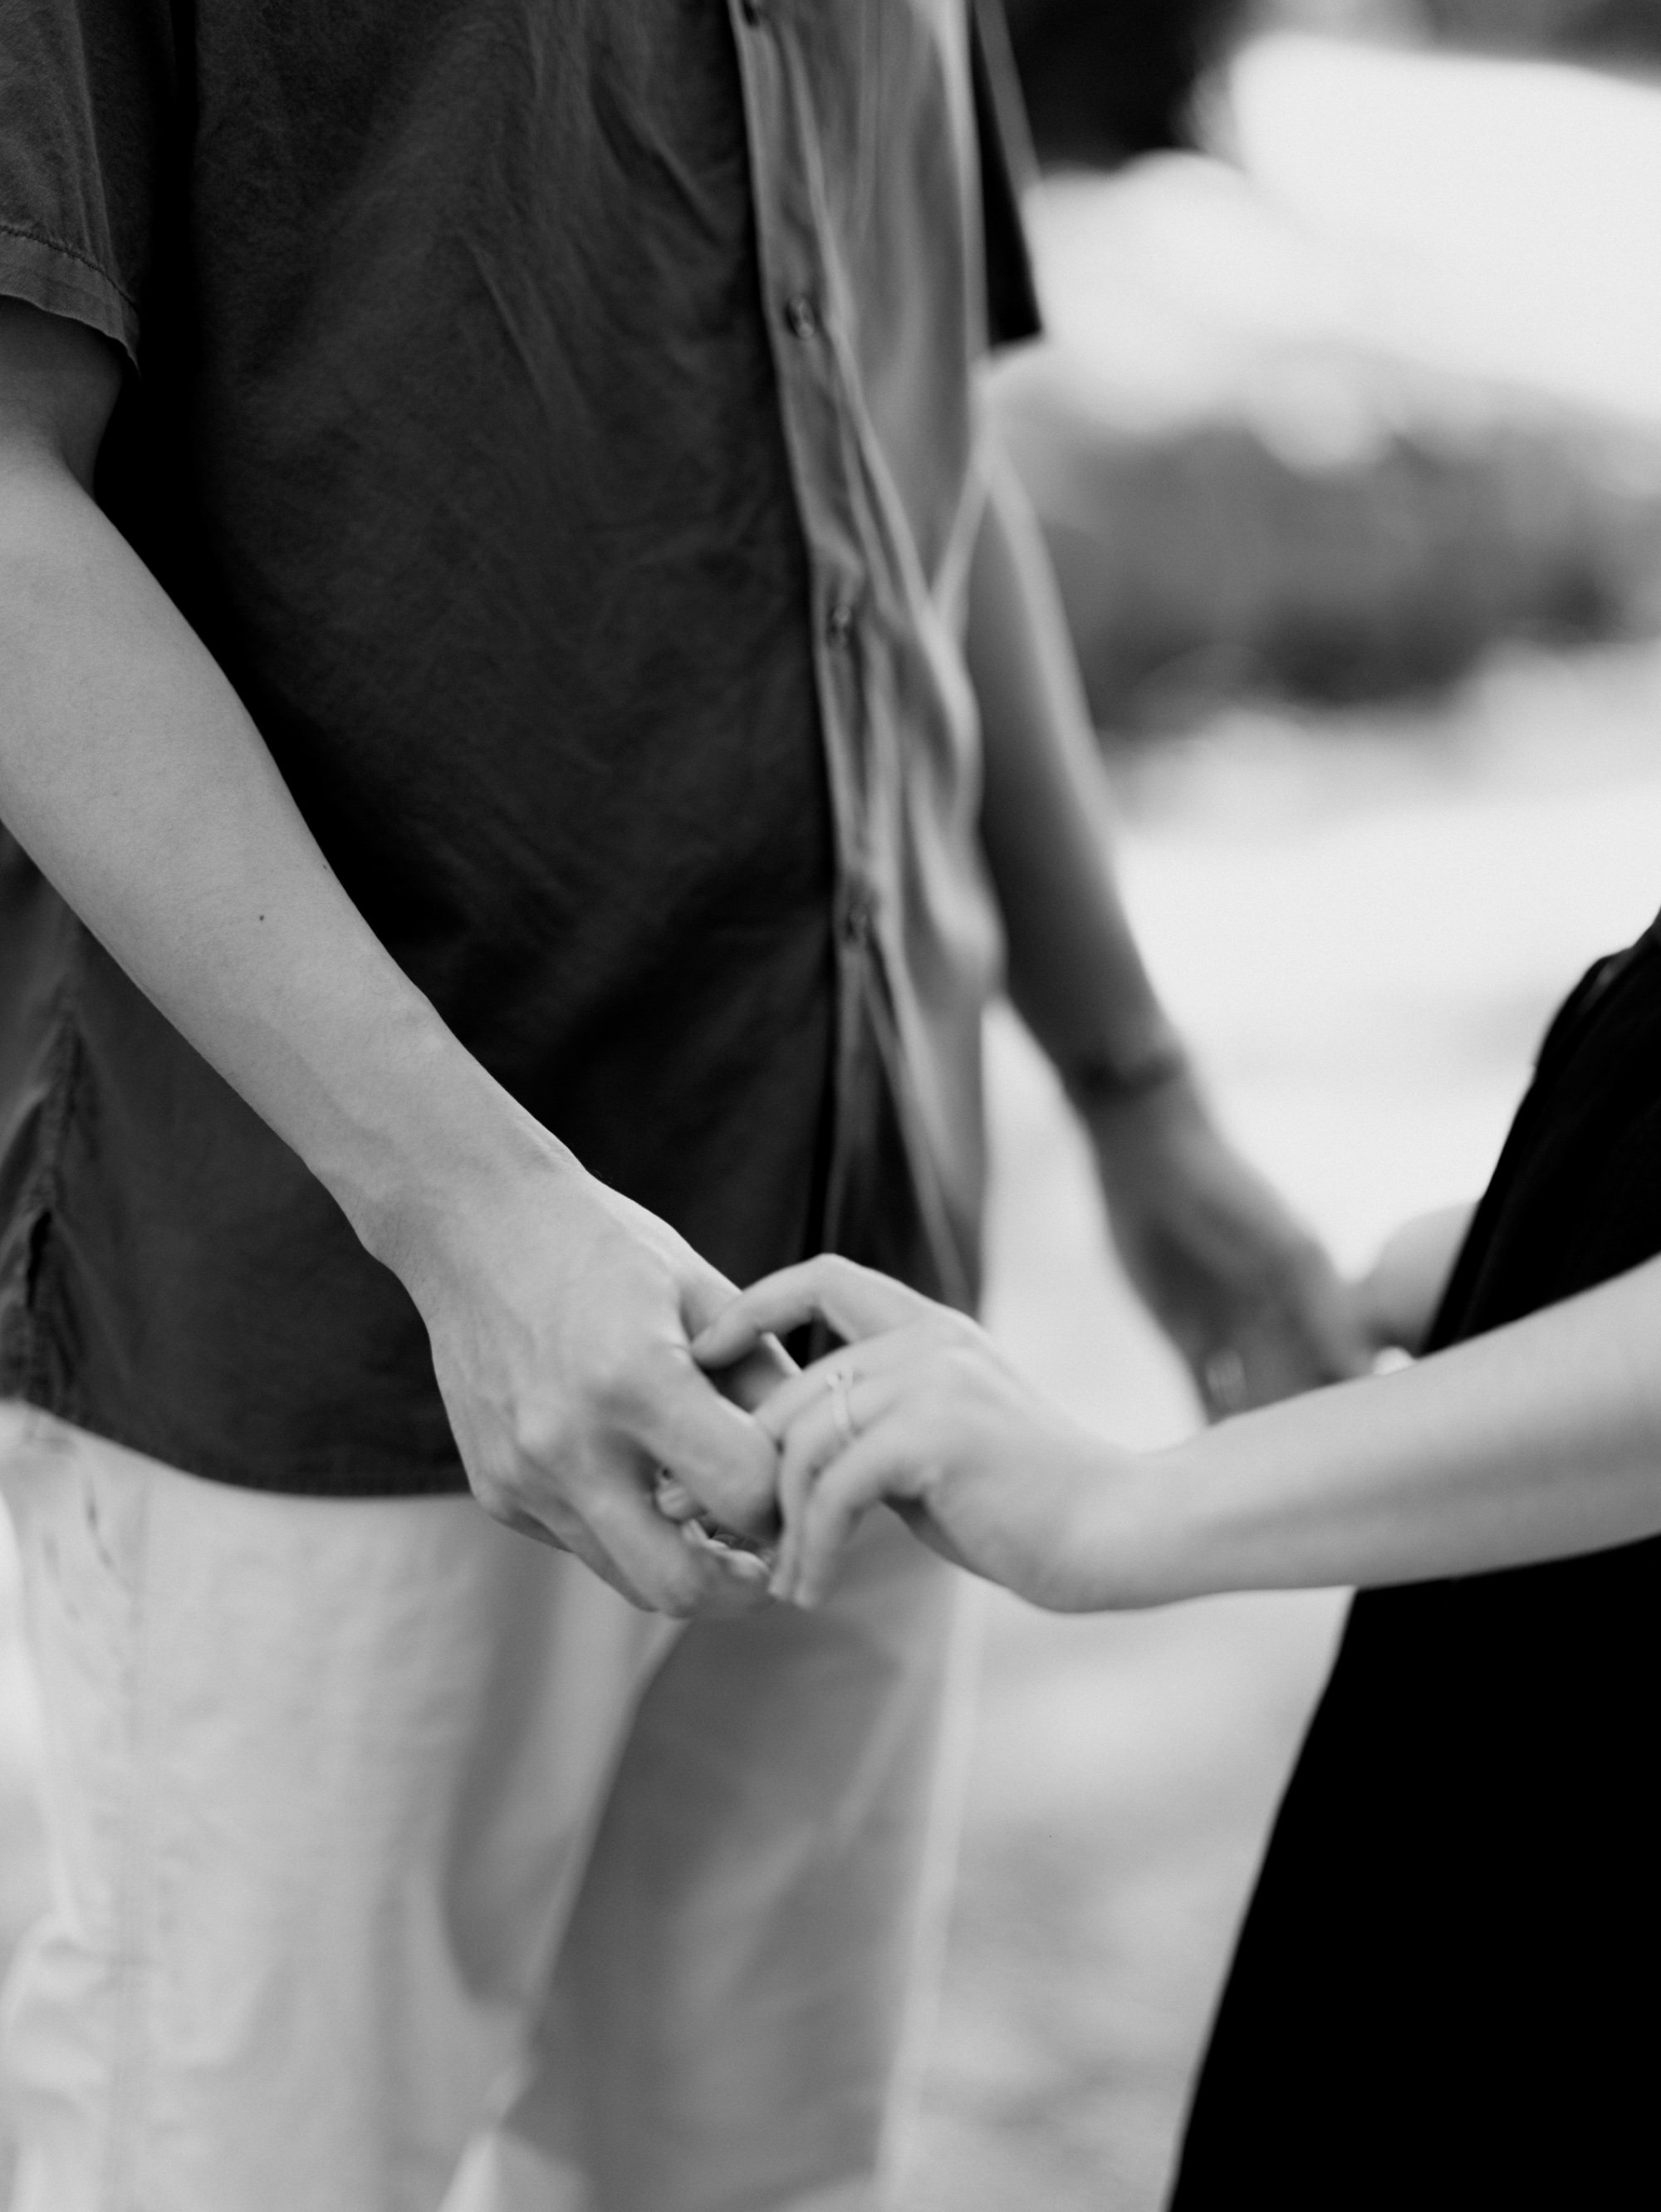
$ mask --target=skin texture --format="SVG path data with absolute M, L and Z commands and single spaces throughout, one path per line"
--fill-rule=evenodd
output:
M 761 1415 L 781 1444 L 785 1528 L 775 1594 L 810 1606 L 828 1587 L 841 1547 L 865 1511 L 882 1500 L 898 1505 L 919 1536 L 961 1565 L 1058 1611 L 1133 1607 L 1232 1589 L 1389 1583 L 1502 1567 L 1603 1548 L 1661 1534 L 1661 1261 L 1415 1364 L 1242 1416 L 1158 1454 L 1126 1454 L 1070 1422 L 1035 1395 L 974 1324 L 845 1261 L 819 1260 L 756 1284 L 697 1343 L 697 1356 L 718 1363 L 739 1354 L 756 1333 L 823 1319 L 846 1343 L 781 1389 Z

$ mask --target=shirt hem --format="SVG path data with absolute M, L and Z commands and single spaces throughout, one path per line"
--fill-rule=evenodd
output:
M 139 318 L 136 305 L 109 274 L 76 249 L 0 216 L 0 295 L 18 299 L 45 312 L 86 325 L 122 347 L 136 368 L 138 361 Z
M 181 1448 L 177 1437 L 139 1422 L 111 1418 L 87 1408 L 72 1393 L 42 1387 L 26 1375 L 15 1335 L 0 1328 L 0 1399 L 23 1403 L 99 1437 L 197 1479 L 268 1494 L 348 1499 L 467 1494 L 469 1486 L 458 1459 L 450 1456 L 426 1460 L 417 1454 L 387 1455 L 385 1449 L 340 1447 L 317 1457 L 253 1463 L 233 1452 Z

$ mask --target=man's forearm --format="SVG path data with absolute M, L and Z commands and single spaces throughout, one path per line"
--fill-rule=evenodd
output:
M 1096 1076 L 1106 1090 L 1118 1073 L 1129 1086 L 1173 1059 L 1175 1036 L 1158 1001 L 1120 901 L 1111 859 L 1106 793 L 1070 638 L 1037 526 L 1012 471 L 999 455 L 972 572 L 967 653 L 982 720 L 985 786 L 982 836 L 1007 930 L 1010 994 L 1036 1036 L 1065 1076 Z
M 70 476 L 42 453 L 9 453 L 0 476 L 0 814 L 65 898 L 171 1020 L 297 1152 L 336 1197 L 370 1248 L 390 1260 L 422 1210 L 452 1204 L 469 1176 L 488 1176 L 500 1152 L 549 1141 L 463 1048 L 378 941 L 333 875 L 233 690 L 154 580 Z
M 1210 1409 L 1222 1413 L 1356 1370 L 1367 1354 L 1331 1266 L 1296 1219 L 1223 1139 L 1152 986 L 1120 900 L 1111 856 L 1104 779 L 1049 562 L 1021 489 L 1004 464 L 997 466 L 971 578 L 969 660 L 983 719 L 985 769 L 983 839 L 1008 931 L 1011 995 L 1060 1073 L 1088 1128 L 1121 1255 L 1140 1291 L 1186 1358 Z

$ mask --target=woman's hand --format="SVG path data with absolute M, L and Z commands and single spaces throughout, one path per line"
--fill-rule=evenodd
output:
M 1388 1237 L 1367 1273 L 1356 1283 L 1355 1293 L 1360 1318 L 1374 1350 L 1399 1349 L 1416 1355 L 1422 1348 L 1440 1304 L 1459 1250 L 1468 1232 L 1474 1207 L 1469 1200 L 1410 1218 Z
M 918 1535 L 948 1559 L 1052 1609 L 1070 1610 L 1101 1601 L 1080 1540 L 1092 1506 L 1100 1508 L 1119 1461 L 1111 1449 L 1051 1407 L 1008 1366 L 985 1333 L 969 1320 L 851 1261 L 828 1255 L 779 1273 L 750 1287 L 694 1341 L 694 1357 L 712 1370 L 743 1358 L 768 1332 L 781 1334 L 817 1318 L 845 1340 L 844 1347 L 786 1382 L 755 1415 L 780 1445 L 779 1504 L 785 1528 L 773 1593 L 807 1607 L 824 1595 L 840 1553 L 866 1510 L 884 1499 L 901 1511 Z

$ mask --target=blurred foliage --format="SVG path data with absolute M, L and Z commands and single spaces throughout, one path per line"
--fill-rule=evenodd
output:
M 1661 57 L 1661 8 L 1655 0 L 1418 0 L 1418 9 L 1433 35 L 1462 43 L 1504 48 Z
M 1040 265 L 1052 286 L 1113 294 L 1114 313 L 1071 318 L 1051 298 L 1052 343 L 1005 364 L 996 404 L 1049 540 L 1097 720 L 1106 730 L 1154 732 L 1187 723 L 1208 702 L 1244 691 L 1337 702 L 1433 690 L 1464 674 L 1500 638 L 1566 642 L 1651 635 L 1661 625 L 1661 449 L 1652 434 L 1497 381 L 1417 363 L 1364 320 L 1351 337 L 1334 337 L 1329 275 L 1296 235 L 1254 206 L 1239 221 L 1252 187 L 1228 164 L 1179 150 L 1197 136 L 1197 95 L 1219 82 L 1234 48 L 1262 28 L 1300 28 L 1396 44 L 1661 59 L 1661 0 L 1004 0 L 1040 158 L 1050 165 L 1124 168 L 1122 177 L 1052 186 L 1051 214 L 1088 194 L 1109 251 L 1069 261 L 1034 209 Z
M 1004 0 L 1013 46 L 1040 157 L 1046 164 L 1113 167 L 1145 153 L 1190 146 L 1196 142 L 1196 94 L 1209 70 L 1252 29 L 1278 23 L 1352 33 L 1427 36 L 1453 44 L 1519 51 L 1555 51 L 1618 59 L 1661 58 L 1661 0 Z
M 1246 692 L 1335 704 L 1433 690 L 1464 674 L 1502 636 L 1557 644 L 1652 633 L 1661 610 L 1661 456 L 1603 427 L 1363 362 L 1294 360 L 1278 421 L 1260 404 L 1155 436 L 1112 429 L 1073 384 L 1069 366 L 1036 353 L 1010 369 L 997 393 L 1002 428 L 1045 528 L 1098 726 L 1126 736 L 1185 726 L 1217 699 Z M 1340 392 L 1376 386 L 1382 405 L 1371 433 L 1346 451 L 1311 449 L 1307 434 L 1322 413 L 1303 387 L 1319 373 Z
M 1143 154 L 1192 143 L 1192 100 L 1197 83 L 1256 12 L 1241 0 L 1005 0 L 1013 46 L 1040 156 L 1045 163 L 1114 167 Z

